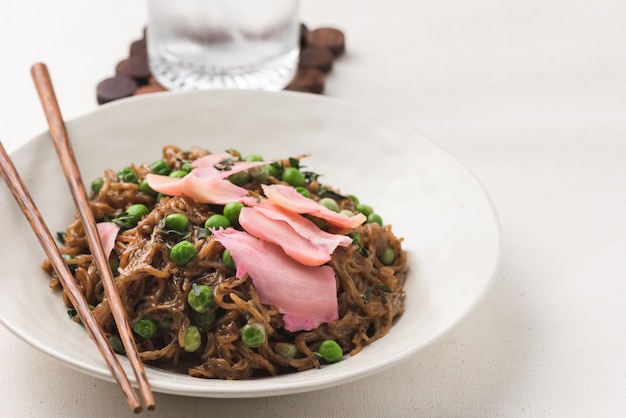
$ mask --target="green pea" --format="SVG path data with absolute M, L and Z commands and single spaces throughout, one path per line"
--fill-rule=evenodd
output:
M 143 318 L 133 324 L 133 331 L 140 336 L 144 338 L 152 338 L 156 334 L 157 328 L 155 323 L 149 319 Z
M 192 171 L 192 162 L 190 161 L 185 161 L 181 166 L 180 170 L 188 173 Z
M 91 184 L 91 189 L 94 194 L 98 194 L 104 184 L 104 180 L 101 178 L 97 178 L 93 180 Z
M 164 160 L 157 160 L 150 165 L 150 169 L 151 169 L 153 173 L 161 175 L 168 176 L 171 172 L 172 171 L 170 166 L 168 162 Z
M 273 177 L 278 178 L 278 177 L 280 173 L 278 168 L 273 164 L 266 164 L 264 167 L 267 169 L 268 173 L 269 176 Z
M 298 351 L 298 350 L 295 344 L 289 343 L 279 342 L 274 346 L 274 350 L 275 352 L 283 357 L 288 358 L 293 358 L 297 355 Z
M 226 216 L 218 214 L 214 214 L 208 218 L 205 222 L 205 228 L 208 232 L 211 229 L 216 229 L 223 228 L 225 229 L 231 226 L 231 224 L 229 220 Z
M 356 210 L 366 216 L 369 216 L 372 212 L 373 214 L 373 209 L 371 206 L 359 203 L 359 204 L 356 205 Z
M 195 247 L 191 242 L 184 240 L 174 245 L 171 249 L 170 254 L 170 259 L 176 264 L 181 266 L 186 264 L 193 259 L 196 255 Z
M 230 202 L 224 206 L 223 214 L 227 219 L 231 225 L 237 225 L 239 216 L 242 208 L 243 208 L 243 204 L 239 202 Z
M 323 206 L 335 212 L 339 212 L 339 206 L 335 200 L 331 198 L 327 197 L 319 200 L 318 203 Z
M 367 219 L 366 223 L 376 223 L 382 226 L 383 223 L 382 220 L 381 216 L 375 213 L 370 213 L 372 214 L 367 215 Z
M 200 348 L 201 344 L 201 335 L 199 329 L 195 326 L 188 326 L 186 333 L 185 333 L 183 349 L 187 352 L 195 352 Z
M 126 213 L 129 215 L 139 218 L 144 215 L 149 213 L 149 210 L 146 205 L 142 204 L 133 204 L 126 209 Z
M 134 183 L 138 183 L 138 176 L 136 172 L 133 168 L 129 167 L 125 167 L 117 172 L 117 179 L 121 182 Z
M 383 250 L 382 256 L 381 254 L 380 260 L 382 264 L 387 266 L 392 264 L 395 260 L 395 252 L 393 248 L 389 247 L 388 247 Z
M 269 178 L 269 173 L 265 166 L 257 166 L 249 169 L 249 173 L 252 181 L 257 182 L 255 183 L 266 184 Z
M 250 154 L 252 155 L 248 155 L 242 160 L 246 161 L 251 162 L 260 162 L 264 161 L 262 157 L 260 155 L 256 154 Z
M 283 172 L 282 176 L 282 180 L 292 186 L 296 187 L 300 187 L 304 186 L 305 182 L 305 178 L 301 171 L 294 167 L 287 167 Z
M 265 339 L 265 330 L 262 324 L 256 323 L 251 324 L 247 324 L 242 327 L 240 332 L 242 341 L 245 345 L 251 348 L 255 348 L 259 347 L 264 343 Z
M 347 197 L 354 203 L 355 207 L 359 205 L 359 200 L 356 196 L 352 195 L 348 195 Z
M 159 329 L 167 330 L 170 329 L 172 322 L 173 324 L 173 319 L 169 317 L 167 317 L 157 321 L 156 320 L 156 324 Z
M 230 182 L 238 186 L 242 186 L 250 182 L 251 178 L 250 174 L 244 171 L 240 171 L 229 176 L 228 179 Z
M 177 213 L 173 213 L 167 215 L 164 220 L 165 226 L 166 229 L 173 230 L 181 232 L 187 228 L 189 224 L 189 219 L 185 215 Z
M 214 302 L 214 295 L 213 290 L 210 286 L 206 285 L 199 285 L 193 282 L 192 288 L 188 295 L 188 301 L 190 308 L 197 312 L 201 313 L 205 313 L 210 310 L 213 306 Z
M 354 216 L 354 212 L 350 211 L 352 210 L 343 209 L 345 210 L 341 210 L 339 213 L 344 215 L 350 217 Z
M 333 340 L 324 340 L 320 345 L 318 349 L 318 353 L 322 356 L 323 359 L 330 363 L 334 363 L 342 360 L 343 356 L 343 351 L 339 344 Z
M 193 322 L 199 329 L 203 329 L 205 330 L 209 328 L 214 325 L 216 321 L 216 316 L 214 311 L 210 312 L 200 313 L 193 311 L 192 314 Z
M 236 268 L 234 260 L 231 253 L 228 249 L 225 249 L 222 255 L 222 261 L 227 268 L 231 270 L 235 270 Z
M 295 186 L 295 190 L 303 196 L 309 198 L 310 198 L 310 194 L 309 190 L 304 187 L 300 186 L 296 187 Z
M 183 170 L 174 170 L 176 171 L 172 171 L 169 175 L 169 177 L 176 178 L 182 178 L 186 176 L 190 172 Z
M 155 195 L 158 193 L 150 187 L 147 180 L 145 179 L 144 179 L 140 181 L 139 186 L 139 191 L 145 194 L 151 195 Z
M 128 207 L 125 212 L 117 216 L 112 221 L 123 228 L 131 228 L 137 225 L 143 215 L 149 214 L 149 210 L 146 205 L 140 204 L 135 204 Z

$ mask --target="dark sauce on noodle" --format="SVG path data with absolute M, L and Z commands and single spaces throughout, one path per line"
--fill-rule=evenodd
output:
M 352 231 L 333 231 L 344 233 L 352 232 L 360 234 L 360 242 L 336 249 L 329 264 L 336 273 L 339 319 L 310 331 L 290 332 L 285 330 L 281 314 L 274 307 L 261 304 L 252 282 L 247 276 L 240 278 L 221 261 L 223 247 L 203 231 L 204 222 L 210 215 L 221 212 L 222 207 L 196 203 L 185 197 L 162 197 L 158 202 L 155 195 L 141 192 L 135 183 L 120 182 L 112 169 L 103 174 L 103 186 L 91 199 L 91 208 L 97 220 L 111 219 L 133 204 L 143 203 L 151 210 L 136 226 L 119 233 L 111 260 L 119 291 L 131 323 L 147 317 L 161 325 L 153 338 L 135 336 L 142 361 L 170 370 L 183 372 L 201 378 L 243 379 L 280 374 L 320 367 L 320 360 L 315 350 L 326 339 L 336 340 L 346 354 L 356 355 L 363 347 L 386 335 L 404 308 L 404 285 L 407 257 L 401 246 L 402 241 L 393 234 L 390 227 L 368 222 Z M 117 337 L 117 331 L 79 220 L 75 220 L 66 230 L 63 252 L 72 257 L 68 261 L 89 303 L 93 305 L 96 318 L 108 336 Z M 202 329 L 202 346 L 196 351 L 188 354 L 182 347 L 186 331 L 194 322 L 194 316 L 186 302 L 193 283 L 209 285 L 214 289 L 216 322 L 207 329 Z M 194 244 L 198 255 L 182 268 L 169 260 L 169 250 L 181 236 L 164 234 L 158 223 L 170 213 L 180 213 L 189 217 L 191 235 L 185 238 Z M 184 163 L 208 154 L 206 150 L 194 148 L 186 152 L 172 145 L 163 148 L 163 157 L 173 170 L 180 169 Z M 240 340 L 240 328 L 251 321 L 263 324 L 267 337 L 259 348 L 249 348 Z M 320 200 L 322 193 L 332 192 L 342 209 L 354 210 L 354 203 L 313 178 L 305 184 L 313 199 Z M 280 342 L 294 343 L 298 354 L 293 358 L 283 357 L 273 349 Z M 387 248 L 394 249 L 395 259 L 390 265 L 382 265 L 379 256 Z M 132 165 L 141 181 L 150 171 L 149 164 Z M 61 288 L 48 261 L 42 267 L 52 276 L 50 287 Z M 252 182 L 244 186 L 253 194 L 261 194 L 260 185 Z M 292 158 L 281 162 L 286 166 L 295 162 Z M 270 176 L 267 182 L 278 183 L 278 179 Z M 71 302 L 64 296 L 65 304 L 69 307 Z

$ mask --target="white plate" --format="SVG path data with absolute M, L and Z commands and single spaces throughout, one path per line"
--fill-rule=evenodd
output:
M 468 169 L 414 129 L 369 111 L 331 99 L 308 94 L 243 91 L 214 91 L 156 94 L 115 102 L 67 123 L 81 170 L 87 184 L 107 168 L 118 169 L 132 162 L 150 162 L 160 157 L 161 146 L 172 143 L 185 147 L 198 145 L 216 152 L 235 147 L 245 154 L 258 153 L 269 159 L 312 153 L 306 164 L 311 170 L 323 173 L 322 181 L 340 188 L 342 192 L 354 194 L 381 214 L 397 235 L 405 237 L 404 247 L 410 254 L 411 272 L 406 284 L 406 311 L 389 334 L 353 357 L 318 370 L 247 381 L 228 381 L 199 379 L 147 367 L 148 378 L 154 391 L 200 397 L 257 397 L 310 391 L 344 383 L 376 373 L 405 359 L 437 340 L 463 319 L 484 296 L 498 270 L 501 248 L 500 228 L 488 196 Z M 5 185 L 0 186 L 2 289 L 0 293 L 0 321 L 11 331 L 31 345 L 67 365 L 98 378 L 113 381 L 101 357 L 83 328 L 69 321 L 59 293 L 50 291 L 46 274 L 39 270 L 44 254 Z M 64 229 L 74 216 L 73 202 L 47 132 L 34 138 L 11 155 L 53 233 Z M 121 361 L 132 379 L 131 369 L 125 357 Z

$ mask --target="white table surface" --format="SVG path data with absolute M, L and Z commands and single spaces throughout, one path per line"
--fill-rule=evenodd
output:
M 435 344 L 400 365 L 369 378 L 335 388 L 304 394 L 245 400 L 198 399 L 156 394 L 157 411 L 147 414 L 156 417 L 200 416 L 391 417 L 427 416 L 528 417 L 609 417 L 626 415 L 626 4 L 623 0 L 540 0 L 508 1 L 486 0 L 393 1 L 355 0 L 303 0 L 302 20 L 312 27 L 334 25 L 346 31 L 348 52 L 336 64 L 326 83 L 326 95 L 364 106 L 414 126 L 466 164 L 484 184 L 501 219 L 504 241 L 502 269 L 486 299 L 458 327 Z M 9 152 L 47 128 L 29 73 L 31 64 L 41 60 L 49 66 L 64 115 L 68 119 L 96 109 L 95 85 L 113 73 L 115 64 L 126 56 L 129 43 L 139 37 L 146 20 L 145 1 L 5 0 L 0 5 L 0 138 Z M 116 386 L 66 368 L 0 327 L 0 417 L 103 417 L 132 415 Z

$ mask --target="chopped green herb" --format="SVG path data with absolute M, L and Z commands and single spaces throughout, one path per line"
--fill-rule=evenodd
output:
M 121 340 L 117 337 L 114 336 L 109 338 L 109 343 L 115 352 L 119 354 L 125 354 L 125 350 Z
M 392 293 L 392 291 L 388 286 L 383 284 L 380 284 L 376 286 L 376 288 L 384 292 L 388 293 Z
M 112 222 L 121 227 L 122 228 L 131 228 L 135 227 L 140 220 L 142 216 L 149 213 L 149 209 L 145 205 L 141 204 L 133 204 L 127 208 L 125 212 L 113 218 Z
M 209 231 L 208 231 L 204 228 L 196 228 L 197 232 L 198 239 L 202 239 L 207 237 L 209 235 Z
M 302 172 L 307 182 L 311 183 L 317 180 L 321 175 L 317 173 L 310 171 L 304 171 Z
M 324 198 L 331 198 L 338 201 L 344 200 L 347 198 L 346 197 L 334 191 L 327 188 L 323 188 L 323 189 L 320 193 L 320 195 Z
M 233 158 L 226 158 L 213 165 L 214 168 L 219 171 L 231 171 L 235 161 Z
M 104 184 L 104 180 L 100 177 L 93 180 L 91 184 L 91 189 L 94 194 L 98 194 Z
M 62 232 L 60 231 L 56 233 L 56 237 L 57 241 L 59 241 L 60 244 L 65 245 L 66 232 Z
M 352 233 L 350 233 L 347 235 L 353 239 L 352 243 L 358 245 L 361 241 L 361 234 L 356 232 Z
M 74 256 L 70 254 L 63 254 L 63 258 L 68 266 L 69 269 L 72 274 L 75 274 L 76 268 L 77 267 L 76 264 L 70 264 L 66 262 L 69 260 L 75 259 L 74 258 Z
M 289 159 L 289 166 L 294 168 L 299 169 L 300 167 L 300 163 L 299 159 L 291 157 Z

